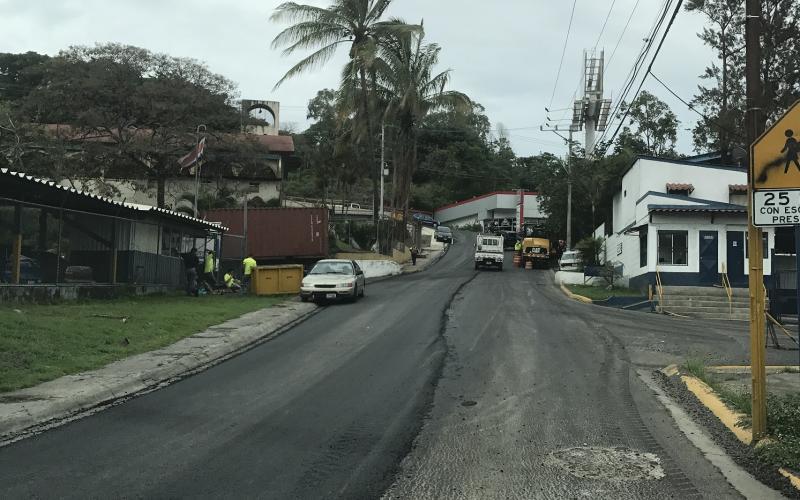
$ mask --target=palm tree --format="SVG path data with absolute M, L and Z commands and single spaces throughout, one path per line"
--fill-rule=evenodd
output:
M 378 216 L 378 165 L 374 158 L 376 150 L 374 145 L 375 133 L 367 78 L 382 42 L 391 36 L 418 31 L 419 27 L 407 25 L 396 20 L 380 21 L 392 0 L 333 0 L 332 4 L 327 8 L 288 2 L 277 7 L 271 18 L 274 21 L 288 21 L 294 23 L 276 36 L 272 42 L 272 48 L 284 47 L 283 54 L 290 55 L 299 50 L 317 49 L 292 67 L 276 84 L 275 89 L 288 79 L 322 65 L 331 59 L 341 44 L 350 44 L 349 56 L 351 63 L 344 70 L 351 72 L 344 76 L 343 80 L 358 79 L 358 103 L 353 102 L 358 120 L 366 125 L 365 133 L 368 152 L 367 159 L 373 166 L 370 170 L 373 183 L 373 216 L 376 223 Z
M 393 124 L 395 129 L 394 165 L 397 176 L 394 188 L 394 206 L 403 209 L 406 219 L 412 179 L 417 167 L 417 143 L 418 133 L 424 119 L 431 112 L 443 109 L 454 110 L 468 110 L 472 105 L 470 98 L 459 91 L 445 90 L 450 78 L 451 69 L 435 73 L 441 47 L 436 43 L 425 44 L 423 33 L 402 33 L 384 43 L 380 51 L 380 56 L 374 64 L 380 93 L 387 103 L 384 119 Z

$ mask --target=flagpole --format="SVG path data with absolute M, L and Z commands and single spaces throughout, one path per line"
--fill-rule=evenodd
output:
M 199 194 L 200 172 L 202 165 L 202 155 L 197 160 L 197 165 L 195 169 L 194 211 L 194 217 L 197 218 L 198 216 L 198 200 Z M 200 135 L 201 128 L 205 133 L 206 125 L 198 125 L 196 132 L 197 142 L 198 149 L 201 140 Z

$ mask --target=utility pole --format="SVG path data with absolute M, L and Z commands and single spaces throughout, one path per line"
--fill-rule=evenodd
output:
M 753 194 L 754 180 L 751 174 L 748 183 L 748 222 L 750 326 L 751 369 L 752 387 L 752 437 L 754 442 L 764 437 L 766 433 L 765 318 L 762 243 L 762 232 L 760 228 L 753 225 Z M 764 130 L 764 122 L 761 108 L 762 98 L 762 85 L 760 73 L 762 64 L 760 40 L 761 30 L 761 0 L 746 0 L 746 19 L 745 28 L 746 50 L 746 138 L 750 149 L 749 162 L 753 162 L 752 145 Z M 750 172 L 754 171 L 751 164 Z
M 384 215 L 384 188 L 385 166 L 385 124 L 386 123 L 382 122 L 381 129 L 381 154 L 380 167 L 381 171 L 380 180 L 380 206 L 379 211 L 381 221 Z
M 567 210 L 566 233 L 566 247 L 569 251 L 572 247 L 572 183 L 572 129 L 569 132 L 567 160 L 567 184 L 568 188 L 567 195 Z

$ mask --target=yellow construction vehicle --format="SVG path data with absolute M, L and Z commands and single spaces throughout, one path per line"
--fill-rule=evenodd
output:
M 533 237 L 523 238 L 522 247 L 522 253 L 523 261 L 526 265 L 529 261 L 533 267 L 546 267 L 549 265 L 550 253 L 550 242 L 548 238 Z

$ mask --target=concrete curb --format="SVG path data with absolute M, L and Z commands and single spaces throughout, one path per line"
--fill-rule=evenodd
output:
M 593 303 L 592 299 L 581 295 L 576 294 L 572 292 L 561 282 L 559 285 L 564 294 L 571 299 L 584 303 L 589 304 Z
M 424 271 L 431 267 L 440 260 L 441 260 L 451 247 L 448 245 L 435 257 L 429 261 L 424 267 L 409 271 L 404 269 L 401 273 L 392 275 L 371 278 L 366 280 L 367 284 L 375 283 L 413 274 L 416 274 Z
M 158 350 L 139 354 L 117 361 L 97 370 L 66 376 L 29 388 L 0 395 L 0 447 L 121 403 L 129 399 L 161 388 L 200 372 L 279 336 L 323 309 L 311 304 L 288 301 L 272 307 L 252 312 L 212 327 Z
M 748 446 L 752 444 L 752 435 L 743 428 L 736 425 L 745 415 L 732 410 L 719 398 L 714 390 L 703 381 L 694 376 L 681 374 L 677 365 L 669 365 L 660 371 L 669 377 L 679 375 L 689 391 L 693 393 L 700 403 L 707 408 L 736 436 L 739 441 Z M 783 468 L 779 468 L 778 472 L 788 479 L 795 488 L 800 490 L 800 477 Z M 731 368 L 744 368 L 742 367 L 726 367 L 717 367 L 722 368 L 722 372 L 731 372 Z M 713 372 L 714 366 L 708 369 Z M 775 369 L 785 367 L 769 367 Z

